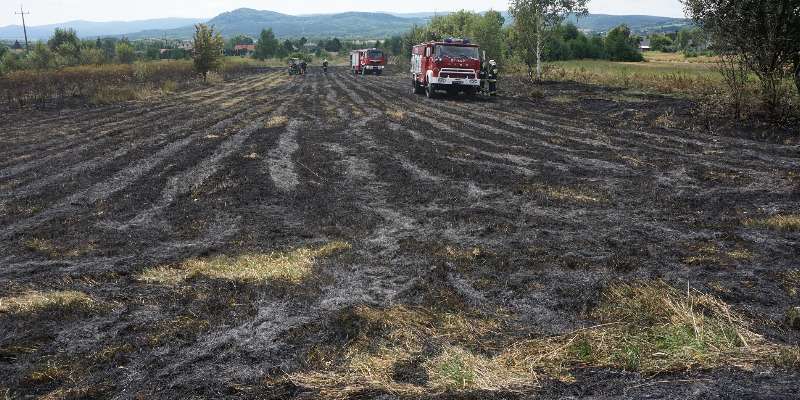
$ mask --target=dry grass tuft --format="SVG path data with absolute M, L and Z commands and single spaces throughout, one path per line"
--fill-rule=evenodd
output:
M 486 254 L 486 252 L 479 247 L 463 248 L 458 248 L 451 246 L 445 246 L 441 252 L 443 256 L 449 259 L 456 261 L 473 261 L 477 259 Z
M 48 256 L 48 257 L 57 256 L 58 254 L 52 242 L 48 240 L 36 238 L 26 240 L 23 244 L 26 249 Z
M 672 129 L 677 127 L 677 123 L 674 120 L 674 114 L 673 110 L 667 110 L 656 118 L 654 121 L 655 126 L 668 129 Z
M 783 286 L 786 291 L 790 296 L 795 297 L 800 293 L 800 269 L 794 269 L 786 272 L 781 273 L 780 276 Z
M 210 328 L 210 321 L 189 315 L 179 316 L 173 319 L 157 324 L 153 334 L 148 337 L 148 342 L 150 346 L 157 346 L 173 342 L 179 339 L 193 339 L 198 335 L 206 331 Z
M 711 242 L 705 242 L 690 246 L 692 254 L 682 259 L 684 263 L 690 265 L 732 265 L 736 261 L 749 261 L 753 259 L 753 254 L 747 249 L 739 247 L 726 251 L 722 250 L 719 246 Z
M 800 231 L 800 214 L 791 214 L 783 215 L 779 214 L 764 218 L 758 219 L 752 218 L 744 220 L 744 225 L 751 227 L 765 228 L 782 231 Z
M 283 126 L 287 124 L 288 122 L 288 117 L 287 117 L 283 115 L 275 115 L 277 116 L 272 116 L 267 122 L 266 120 L 265 127 L 268 128 L 274 128 Z
M 393 120 L 400 121 L 404 120 L 406 118 L 406 114 L 404 111 L 400 110 L 388 110 L 385 112 L 388 117 Z
M 251 283 L 256 282 L 279 281 L 295 284 L 301 282 L 311 275 L 313 266 L 318 258 L 326 257 L 351 248 L 348 242 L 335 241 L 318 247 L 305 247 L 283 252 L 274 252 L 266 254 L 247 254 L 234 257 L 223 255 L 210 258 L 192 259 L 184 262 L 177 266 L 161 266 L 146 269 L 138 276 L 138 280 L 149 283 L 172 284 L 177 284 L 191 278 L 201 276 L 209 278 Z
M 111 104 L 135 100 L 136 101 L 141 101 L 162 95 L 162 88 L 155 89 L 148 86 L 124 85 L 126 86 L 104 86 L 99 88 L 93 95 L 89 101 L 93 104 L 100 105 Z
M 571 202 L 585 204 L 594 204 L 606 202 L 606 198 L 597 190 L 592 191 L 588 189 L 562 186 L 551 186 L 536 184 L 528 184 L 521 187 L 524 192 L 541 194 L 555 201 Z
M 316 371 L 296 373 L 289 376 L 293 382 L 320 389 L 322 397 L 344 397 L 348 394 L 371 388 L 378 388 L 398 393 L 417 395 L 424 393 L 426 387 L 439 389 L 472 387 L 485 382 L 472 372 L 475 360 L 479 360 L 472 352 L 487 352 L 495 347 L 492 340 L 502 328 L 500 320 L 455 312 L 438 312 L 422 308 L 411 308 L 400 306 L 383 309 L 365 306 L 358 306 L 339 315 L 335 322 L 349 340 L 343 345 L 321 345 L 309 352 L 306 364 L 320 368 Z M 425 354 L 431 341 L 451 343 L 439 356 L 428 360 L 420 359 L 418 355 Z
M 562 104 L 562 105 L 575 103 L 578 99 L 578 98 L 569 95 L 559 94 L 561 95 L 549 96 L 548 99 L 549 101 L 558 104 Z
M 46 256 L 49 258 L 53 259 L 65 257 L 77 257 L 89 253 L 95 249 L 94 243 L 88 243 L 76 248 L 67 248 L 60 246 L 49 240 L 38 238 L 33 238 L 22 242 L 26 249 Z
M 337 320 L 335 324 L 345 331 L 346 342 L 340 345 L 321 345 L 311 351 L 306 364 L 311 368 L 289 375 L 290 382 L 318 390 L 322 397 L 344 398 L 358 392 L 380 390 L 413 397 L 430 392 L 488 390 L 513 391 L 536 385 L 542 375 L 566 381 L 570 381 L 570 370 L 579 367 L 613 368 L 650 374 L 727 366 L 749 367 L 756 363 L 791 365 L 799 359 L 797 350 L 769 343 L 748 329 L 748 323 L 717 298 L 695 291 L 680 291 L 662 282 L 613 285 L 604 292 L 600 304 L 591 315 L 601 324 L 560 336 L 532 339 L 518 336 L 501 320 L 472 315 L 451 313 L 417 308 L 395 307 L 387 309 L 357 307 Z
M 69 379 L 72 373 L 71 369 L 72 365 L 65 364 L 52 360 L 48 360 L 48 361 L 38 366 L 28 373 L 28 374 L 24 380 L 28 384 L 41 384 L 58 381 L 61 381 Z
M 83 292 L 73 291 L 52 291 L 50 292 L 31 292 L 19 296 L 0 298 L 0 314 L 6 313 L 11 314 L 31 314 L 49 310 L 66 312 L 75 311 L 86 311 L 90 310 L 96 306 L 96 302 Z

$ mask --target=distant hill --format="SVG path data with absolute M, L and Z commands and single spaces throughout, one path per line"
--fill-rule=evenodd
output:
M 691 25 L 691 21 L 687 19 L 678 18 L 638 15 L 617 15 L 595 14 L 591 14 L 578 18 L 573 15 L 567 20 L 575 24 L 581 30 L 599 33 L 605 33 L 617 26 L 625 23 L 634 33 L 647 33 L 673 31 Z
M 414 25 L 426 24 L 434 15 L 445 15 L 449 12 L 425 12 L 402 14 L 355 12 L 293 16 L 270 11 L 242 8 L 221 14 L 205 22 L 213 25 L 226 37 L 242 34 L 256 37 L 262 29 L 271 27 L 279 38 L 297 38 L 304 36 L 310 39 L 336 37 L 348 39 L 376 39 L 404 33 Z M 194 32 L 193 25 L 204 20 L 187 18 L 166 18 L 125 22 L 98 22 L 76 21 L 28 28 L 30 40 L 44 40 L 50 37 L 55 27 L 67 27 L 76 29 L 81 37 L 90 38 L 98 36 L 125 36 L 132 39 L 165 37 L 183 39 L 190 39 Z M 591 14 L 580 18 L 571 17 L 567 19 L 584 31 L 603 33 L 623 23 L 639 34 L 677 30 L 690 24 L 689 20 L 677 18 L 637 15 L 619 15 Z M 22 39 L 22 28 L 14 25 L 0 28 L 0 40 Z M 510 17 L 504 10 L 503 15 L 508 23 L 512 22 Z
M 192 25 L 205 20 L 194 18 L 163 18 L 157 19 L 130 21 L 96 22 L 86 21 L 72 21 L 56 24 L 27 27 L 29 39 L 33 41 L 49 39 L 56 27 L 75 29 L 80 37 L 87 38 L 102 36 L 115 36 L 147 30 L 165 30 Z M 22 26 L 16 25 L 0 27 L 0 40 L 20 40 L 24 38 Z
M 221 14 L 206 22 L 214 26 L 225 36 L 233 36 L 239 34 L 256 36 L 265 28 L 272 28 L 276 35 L 283 38 L 289 37 L 326 38 L 330 37 L 349 38 L 379 38 L 404 33 L 413 25 L 426 23 L 424 18 L 405 18 L 383 13 L 351 12 L 332 14 L 293 16 L 270 11 L 261 11 L 247 8 L 243 8 Z M 176 38 L 190 38 L 194 29 L 190 26 L 175 29 L 143 31 L 129 37 L 134 38 L 161 37 L 165 35 Z
M 572 14 L 566 21 L 575 24 L 578 28 L 588 32 L 604 33 L 622 24 L 627 25 L 633 32 L 641 34 L 648 33 L 678 30 L 683 27 L 691 25 L 691 21 L 689 19 L 642 15 L 620 15 L 598 14 L 589 14 L 589 15 L 578 17 Z M 400 17 L 410 17 L 427 20 L 437 15 L 441 16 L 449 14 L 450 12 L 421 12 L 417 13 L 393 13 L 392 15 Z M 513 19 L 507 11 L 501 11 L 501 15 L 505 18 L 507 25 L 512 23 Z

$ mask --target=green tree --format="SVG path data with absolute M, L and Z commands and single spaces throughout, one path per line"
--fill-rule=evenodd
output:
M 49 48 L 49 47 L 42 42 L 36 42 L 31 51 L 27 54 L 26 61 L 32 68 L 39 69 L 47 69 L 55 66 L 55 55 Z
M 457 37 L 469 37 L 472 33 L 472 29 L 477 23 L 477 19 L 481 17 L 476 13 L 464 10 L 459 11 L 442 16 L 433 17 L 429 25 L 430 30 L 438 33 L 439 35 Z
M 705 32 L 701 29 L 694 27 L 692 28 L 683 28 L 678 32 L 674 41 L 676 45 L 677 49 L 685 53 L 696 53 L 699 49 L 707 47 L 707 38 Z
M 631 30 L 625 25 L 620 25 L 609 32 L 605 40 L 605 51 L 610 61 L 634 62 L 643 61 L 643 57 L 639 49 L 639 38 L 631 36 Z
M 469 35 L 478 43 L 485 52 L 488 59 L 493 59 L 499 62 L 503 57 L 503 47 L 506 40 L 505 33 L 503 27 L 505 20 L 499 12 L 493 10 L 489 10 L 482 16 L 476 19 L 473 26 L 470 29 Z
M 402 37 L 398 36 L 393 36 L 385 41 L 385 46 L 387 51 L 394 55 L 400 55 L 402 51 Z
M 403 54 L 410 55 L 412 47 L 421 43 L 433 40 L 440 40 L 442 37 L 427 26 L 420 26 L 414 25 L 411 30 L 406 33 L 403 37 L 402 50 Z
M 254 44 L 254 40 L 250 37 L 245 35 L 239 35 L 235 36 L 229 40 L 229 44 L 233 47 L 236 45 L 250 45 Z
M 136 57 L 134 49 L 132 45 L 125 41 L 121 41 L 115 44 L 115 52 L 116 58 L 119 63 L 128 64 L 133 63 Z
M 271 28 L 262 30 L 257 44 L 256 45 L 255 57 L 261 60 L 274 57 L 276 54 L 280 45 L 273 32 Z
M 529 76 L 533 79 L 535 65 L 535 80 L 540 81 L 542 77 L 542 58 L 543 46 L 546 39 L 563 21 L 569 13 L 581 15 L 588 13 L 586 5 L 589 0 L 510 0 L 510 13 L 514 18 L 514 26 L 516 42 L 515 47 L 528 69 Z
M 82 44 L 75 30 L 69 29 L 56 28 L 52 37 L 48 40 L 47 44 L 49 48 L 56 56 L 55 63 L 58 65 L 77 65 L 80 61 L 80 55 Z
M 673 40 L 669 36 L 660 34 L 654 34 L 650 36 L 650 45 L 652 50 L 657 51 L 666 52 L 670 52 L 674 51 Z
M 100 65 L 106 62 L 106 57 L 105 53 L 102 49 L 96 48 L 89 48 L 91 49 L 86 49 L 81 52 L 81 64 L 88 65 Z
M 219 32 L 215 32 L 213 27 L 210 27 L 204 24 L 199 24 L 195 26 L 196 31 L 194 37 L 194 64 L 195 70 L 202 75 L 205 83 L 209 71 L 217 70 L 222 67 L 223 59 L 224 41 Z
M 111 60 L 116 59 L 116 48 L 117 40 L 113 38 L 105 38 L 99 47 L 102 48 L 106 55 L 106 59 Z
M 0 76 L 7 74 L 14 71 L 22 68 L 21 61 L 17 55 L 9 51 L 5 51 L 0 58 Z
M 342 50 L 342 45 L 341 41 L 337 38 L 333 38 L 333 39 L 327 42 L 325 48 L 326 51 L 333 52 L 338 52 Z
M 752 0 L 684 0 L 686 13 L 711 39 L 715 51 L 724 55 L 738 55 L 746 67 L 759 78 L 764 102 L 773 113 L 778 113 L 785 98 L 783 82 L 790 65 L 794 64 L 796 72 L 800 67 L 800 7 L 800 0 L 776 0 L 772 1 Z M 800 79 L 795 84 L 800 92 Z
M 62 45 L 67 44 L 71 44 L 75 49 L 80 49 L 81 45 L 81 42 L 77 35 L 76 30 L 69 28 L 68 29 L 56 28 L 52 37 L 48 40 L 47 44 L 49 48 L 53 51 L 57 51 Z
M 295 51 L 295 47 L 291 40 L 287 39 L 283 42 L 283 44 L 282 46 L 284 51 L 288 54 L 289 54 Z

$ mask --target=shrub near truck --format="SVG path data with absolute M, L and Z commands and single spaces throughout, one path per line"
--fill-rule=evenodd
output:
M 448 39 L 444 41 L 432 41 L 414 46 L 412 50 L 411 63 L 411 70 L 413 85 L 415 93 L 425 92 L 430 97 L 434 97 L 437 90 L 444 90 L 452 94 L 463 92 L 469 95 L 475 95 L 480 90 L 480 72 L 481 66 L 480 47 L 462 39 Z

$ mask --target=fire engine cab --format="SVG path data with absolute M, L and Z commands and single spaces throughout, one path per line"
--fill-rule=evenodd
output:
M 411 71 L 415 93 L 425 92 L 428 97 L 434 97 L 438 90 L 444 90 L 452 94 L 463 92 L 469 95 L 475 95 L 480 90 L 480 72 L 481 66 L 480 49 L 478 45 L 472 44 L 467 39 L 447 39 L 443 41 L 432 41 L 414 46 L 412 50 L 411 63 Z
M 378 49 L 373 48 L 369 49 L 353 50 L 350 54 L 351 67 L 354 74 L 358 75 L 359 74 L 373 73 L 377 75 L 381 75 L 385 67 L 386 59 L 382 51 Z

